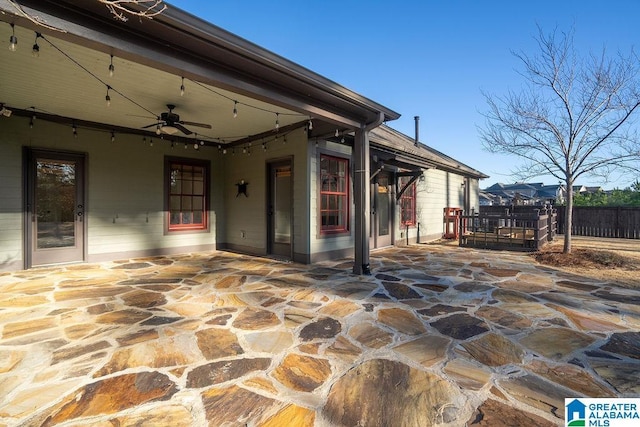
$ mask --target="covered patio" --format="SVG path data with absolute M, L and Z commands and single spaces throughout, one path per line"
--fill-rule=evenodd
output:
M 137 425 L 204 426 L 466 425 L 562 425 L 565 397 L 636 397 L 640 395 L 640 292 L 535 265 L 526 254 L 452 247 L 433 244 L 388 249 L 371 253 L 372 276 L 352 275 L 353 258 L 307 265 L 217 251 L 0 273 L 0 425 L 129 426 Z

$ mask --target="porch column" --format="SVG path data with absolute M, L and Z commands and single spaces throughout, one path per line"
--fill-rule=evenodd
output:
M 369 139 L 368 134 L 370 130 L 380 125 L 384 119 L 384 114 L 380 113 L 378 119 L 368 124 L 362 126 L 355 131 L 354 152 L 354 191 L 355 213 L 355 236 L 354 259 L 353 273 L 360 275 L 364 274 L 367 275 L 371 274 L 370 267 L 369 251 L 370 219 L 370 160 Z

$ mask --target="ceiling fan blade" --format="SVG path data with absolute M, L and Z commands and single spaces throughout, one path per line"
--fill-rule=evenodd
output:
M 172 126 L 178 129 L 182 132 L 187 135 L 191 135 L 193 132 L 188 129 L 180 124 L 181 123 L 173 123 Z
M 181 124 L 186 125 L 200 127 L 210 129 L 212 128 L 212 126 L 208 124 L 194 122 L 184 121 L 180 121 Z
M 149 128 L 154 126 L 158 126 L 159 123 L 155 123 L 145 126 L 143 126 L 142 129 Z

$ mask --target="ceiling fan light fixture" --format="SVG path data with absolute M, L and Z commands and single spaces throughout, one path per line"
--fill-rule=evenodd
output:
M 161 127 L 161 132 L 162 132 L 169 135 L 173 135 L 177 133 L 178 131 L 179 130 L 175 127 L 170 125 L 165 125 Z

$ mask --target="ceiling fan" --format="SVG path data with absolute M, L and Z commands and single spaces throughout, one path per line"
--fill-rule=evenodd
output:
M 200 127 L 209 129 L 213 128 L 209 124 L 199 123 L 180 120 L 180 116 L 172 111 L 177 107 L 172 104 L 167 104 L 168 111 L 163 113 L 157 118 L 157 122 L 143 127 L 144 128 L 149 128 L 155 126 L 157 127 L 156 134 L 165 133 L 171 135 L 176 133 L 179 131 L 187 135 L 194 133 L 183 125 Z

